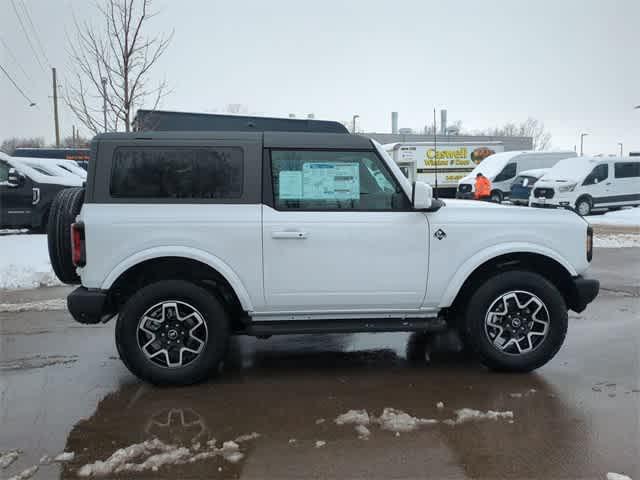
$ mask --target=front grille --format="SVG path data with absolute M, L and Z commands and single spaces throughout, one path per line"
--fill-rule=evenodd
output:
M 537 198 L 545 198 L 549 199 L 553 198 L 554 194 L 554 189 L 550 188 L 536 188 L 534 191 L 534 197 Z
M 459 193 L 467 193 L 471 192 L 472 186 L 469 184 L 460 184 L 458 188 Z

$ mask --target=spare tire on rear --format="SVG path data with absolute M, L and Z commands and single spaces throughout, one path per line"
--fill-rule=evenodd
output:
M 71 241 L 71 226 L 80 212 L 84 199 L 84 188 L 68 188 L 60 191 L 51 204 L 47 228 L 49 256 L 54 272 L 60 281 L 67 284 L 80 284 L 80 279 L 72 262 Z

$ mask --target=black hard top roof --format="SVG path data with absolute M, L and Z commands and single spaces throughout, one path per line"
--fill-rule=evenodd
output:
M 214 140 L 229 140 L 262 142 L 265 148 L 294 148 L 335 149 L 339 148 L 348 149 L 373 149 L 370 138 L 358 135 L 330 133 L 286 132 L 264 132 L 204 131 L 146 131 L 144 132 L 118 133 L 105 133 L 97 135 L 93 140 L 100 141 L 114 141 L 153 140 L 160 141 L 165 144 L 172 141 L 184 141 L 193 140 L 197 141 Z
M 310 119 L 282 118 L 236 115 L 181 112 L 158 110 L 149 110 L 139 109 L 132 123 L 135 131 L 278 131 L 301 132 L 349 133 L 345 126 L 338 122 L 333 121 Z

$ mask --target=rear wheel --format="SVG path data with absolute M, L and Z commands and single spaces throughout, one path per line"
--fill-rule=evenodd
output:
M 585 196 L 586 197 L 580 197 L 577 201 L 575 206 L 576 210 L 579 215 L 583 216 L 590 215 L 592 207 L 592 202 L 589 197 Z
M 495 190 L 491 192 L 491 194 L 490 198 L 492 202 L 497 203 L 502 203 L 503 199 L 502 191 L 501 193 L 499 190 Z
M 496 275 L 479 287 L 469 302 L 466 315 L 467 338 L 483 363 L 493 370 L 521 372 L 527 372 L 543 366 L 558 352 L 565 338 L 568 320 L 567 308 L 564 299 L 556 287 L 543 277 L 533 272 L 521 271 L 511 271 Z
M 206 290 L 190 282 L 179 280 L 168 280 L 151 284 L 141 289 L 126 302 L 119 315 L 116 327 L 116 341 L 118 350 L 123 361 L 133 374 L 144 380 L 156 384 L 186 385 L 203 381 L 218 367 L 226 351 L 229 334 L 229 317 L 220 301 Z

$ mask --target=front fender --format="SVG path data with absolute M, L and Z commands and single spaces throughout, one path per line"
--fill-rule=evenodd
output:
M 239 277 L 229 265 L 219 258 L 207 252 L 197 249 L 189 247 L 167 247 L 150 248 L 129 256 L 110 271 L 100 286 L 102 290 L 108 290 L 119 277 L 125 272 L 131 268 L 145 261 L 158 258 L 169 257 L 187 258 L 205 264 L 219 272 L 229 283 L 235 292 L 242 306 L 245 311 L 253 311 L 253 305 L 247 290 Z
M 572 277 L 579 275 L 572 265 L 556 251 L 547 247 L 535 244 L 524 242 L 514 242 L 512 243 L 503 243 L 489 247 L 478 252 L 471 257 L 460 266 L 447 287 L 439 305 L 440 308 L 450 307 L 467 278 L 481 265 L 492 259 L 503 255 L 515 253 L 530 253 L 543 255 L 554 260 L 564 267 Z

